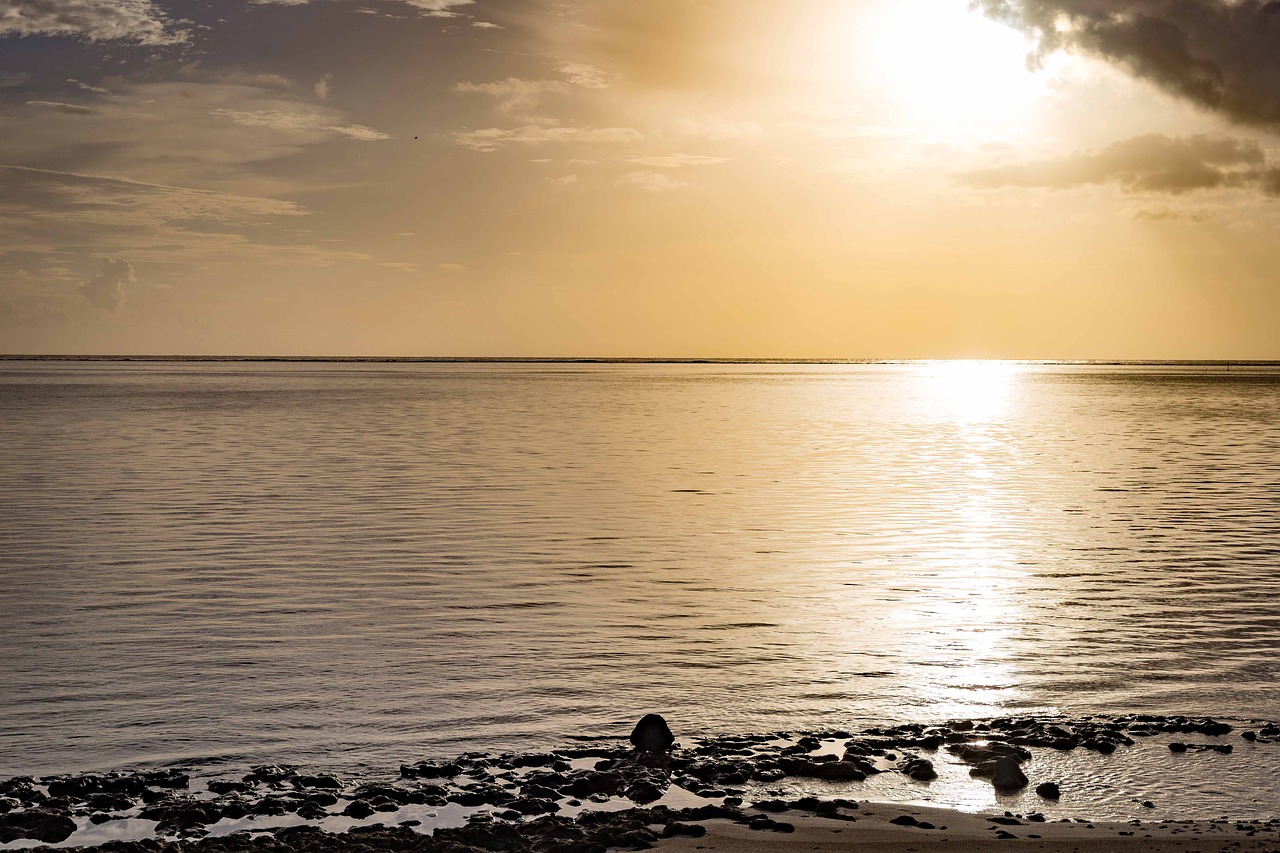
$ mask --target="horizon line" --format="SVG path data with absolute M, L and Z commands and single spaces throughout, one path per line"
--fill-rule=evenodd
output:
M 1131 366 L 1150 365 L 1195 366 L 1280 366 L 1280 359 L 1108 359 L 1078 358 L 892 357 L 876 358 L 772 357 L 685 357 L 525 356 L 467 356 L 277 355 L 77 354 L 0 354 L 0 361 L 142 362 L 275 363 L 428 363 L 585 364 L 742 364 L 885 365 L 948 362 L 998 362 L 1033 365 Z

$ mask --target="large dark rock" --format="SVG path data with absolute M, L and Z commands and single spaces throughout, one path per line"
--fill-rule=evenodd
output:
M 20 812 L 11 812 L 0 817 L 0 843 L 5 843 L 24 838 L 34 839 L 46 843 L 58 843 L 64 841 L 74 833 L 77 827 L 76 823 L 64 814 L 41 809 L 31 809 Z
M 1054 782 L 1044 782 L 1037 786 L 1036 791 L 1037 795 L 1048 800 L 1058 800 L 1061 795 L 1060 786 Z
M 923 758 L 914 757 L 907 760 L 901 768 L 903 774 L 916 781 L 927 782 L 936 779 L 938 775 L 931 761 Z
M 167 834 L 215 823 L 221 818 L 222 812 L 218 804 L 209 801 L 179 800 L 151 806 L 139 812 L 138 818 L 157 821 L 157 831 Z
M 647 714 L 637 724 L 630 736 L 630 741 L 637 749 L 645 752 L 660 753 L 668 751 L 674 742 L 674 736 L 664 718 L 656 714 Z
M 995 760 L 991 780 L 995 789 L 1000 792 L 1008 792 L 1018 790 L 1026 786 L 1029 780 L 1022 771 L 1017 760 L 1012 756 L 1005 756 Z

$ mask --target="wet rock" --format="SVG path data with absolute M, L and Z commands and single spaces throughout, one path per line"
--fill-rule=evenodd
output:
M 391 812 L 398 811 L 400 806 L 397 802 L 387 797 L 377 797 L 367 802 L 376 812 Z
M 241 781 L 216 780 L 208 782 L 207 787 L 210 792 L 221 795 L 236 793 L 248 793 L 252 791 L 254 786 L 252 784 Z
M 157 831 L 166 834 L 187 830 L 217 822 L 221 816 L 221 810 L 217 804 L 209 801 L 187 800 L 179 800 L 156 805 L 146 808 L 139 812 L 138 817 L 147 820 L 157 820 Z
M 647 714 L 636 725 L 630 736 L 630 742 L 639 750 L 652 753 L 663 753 L 669 751 L 674 741 L 674 736 L 664 718 L 656 714 Z
M 243 777 L 242 781 L 252 784 L 279 784 L 289 781 L 298 773 L 293 766 L 272 764 L 270 765 L 256 765 L 251 768 L 251 772 Z
M 64 814 L 44 809 L 29 809 L 24 811 L 12 811 L 0 817 L 0 843 L 5 843 L 24 838 L 33 839 L 46 843 L 58 843 L 64 841 L 74 833 L 77 827 L 75 822 Z
M 995 760 L 991 780 L 996 791 L 1007 792 L 1018 790 L 1026 786 L 1029 780 L 1022 771 L 1017 760 L 1012 756 L 1006 756 Z
M 360 800 L 354 800 L 345 808 L 342 814 L 355 819 L 364 819 L 374 814 L 375 810 L 368 801 Z
M 1059 785 L 1054 782 L 1044 782 L 1037 786 L 1036 790 L 1036 794 L 1044 799 L 1051 800 L 1056 800 L 1060 799 L 1061 793 Z
M 344 786 L 343 780 L 331 774 L 323 774 L 319 775 L 297 775 L 289 779 L 295 788 L 309 789 L 341 790 Z
M 919 822 L 915 817 L 908 815 L 899 815 L 889 820 L 889 823 L 896 825 L 903 826 L 914 827 L 918 826 Z
M 296 812 L 298 816 L 308 820 L 319 820 L 328 816 L 328 811 L 321 805 L 309 800 L 301 805 Z
M 560 811 L 560 806 L 552 800 L 536 798 L 517 799 L 510 804 L 510 809 L 524 815 L 531 815 L 550 814 Z
M 451 779 L 461 774 L 462 768 L 458 763 L 420 762 L 412 765 L 401 765 L 400 770 L 401 778 L 410 779 Z
M 750 829 L 760 831 L 771 831 L 787 833 L 794 832 L 795 828 L 793 824 L 773 820 L 765 815 L 759 815 L 749 819 L 747 824 Z
M 661 798 L 664 792 L 659 786 L 650 782 L 639 782 L 626 789 L 625 796 L 633 801 L 643 805 L 653 802 Z
M 921 758 L 912 758 L 903 763 L 901 770 L 903 774 L 916 781 L 926 782 L 936 779 L 938 775 L 931 761 Z
M 1171 752 L 1178 753 L 1183 753 L 1187 752 L 1187 744 L 1180 742 L 1170 742 L 1168 748 Z
M 91 794 L 85 801 L 86 805 L 93 809 L 100 811 L 124 811 L 134 806 L 134 800 L 130 797 L 123 794 L 107 793 Z
M 706 835 L 706 828 L 698 824 L 682 823 L 673 821 L 666 824 L 661 835 L 665 838 L 684 836 L 697 838 Z

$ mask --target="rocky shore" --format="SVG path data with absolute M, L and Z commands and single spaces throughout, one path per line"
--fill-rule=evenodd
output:
M 617 741 L 529 754 L 468 754 L 449 761 L 424 761 L 402 765 L 395 780 L 355 780 L 278 765 L 257 766 L 237 778 L 195 780 L 184 769 L 12 779 L 0 782 L 0 845 L 74 844 L 119 820 L 146 827 L 146 837 L 102 842 L 97 849 L 117 853 L 364 850 L 497 851 L 504 853 L 595 853 L 610 848 L 646 849 L 663 839 L 699 838 L 710 830 L 732 841 L 734 831 L 784 836 L 817 820 L 826 834 L 857 822 L 883 824 L 891 838 L 942 838 L 943 824 L 899 807 L 872 807 L 855 799 L 860 781 L 889 772 L 926 785 L 936 777 L 939 758 L 963 764 L 974 779 L 1001 792 L 1031 790 L 1048 807 L 1071 788 L 1071 779 L 1029 778 L 1023 768 L 1035 751 L 1116 753 L 1144 738 L 1163 736 L 1172 755 L 1232 752 L 1232 738 L 1255 745 L 1280 744 L 1280 725 L 1260 722 L 1241 729 L 1215 719 L 1140 715 L 1072 720 L 1029 717 L 802 733 L 779 732 L 706 738 L 681 748 L 662 718 L 650 714 L 636 726 L 629 743 Z M 1048 826 L 1056 838 L 1071 826 L 1074 839 L 1086 824 L 1035 812 L 988 815 L 977 839 L 1045 839 Z M 1275 844 L 1280 823 L 1230 822 L 1231 837 Z M 827 783 L 824 796 L 786 797 L 778 785 L 797 778 Z M 405 813 L 435 814 L 447 811 L 458 825 L 429 827 Z M 1216 832 L 1164 824 L 1167 837 Z M 253 821 L 271 818 L 294 825 L 257 827 Z

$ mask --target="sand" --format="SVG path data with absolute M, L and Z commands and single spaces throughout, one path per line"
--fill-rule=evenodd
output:
M 664 839 L 657 848 L 662 853 L 788 853 L 795 851 L 859 851 L 863 853 L 907 853 L 931 851 L 974 853 L 981 851 L 1034 850 L 1049 853 L 1103 853 L 1129 851 L 1148 853 L 1280 853 L 1280 824 L 1195 821 L 1165 821 L 1118 823 L 1037 823 L 1021 820 L 1021 825 L 1002 825 L 989 821 L 1004 814 L 974 815 L 944 809 L 886 804 L 865 803 L 845 812 L 857 819 L 850 822 L 791 812 L 770 815 L 774 820 L 794 825 L 795 832 L 762 831 L 721 819 L 701 823 L 708 830 L 704 836 Z M 933 830 L 893 824 L 890 820 L 905 814 L 936 826 Z M 997 838 L 997 832 L 1006 832 L 1015 838 Z

